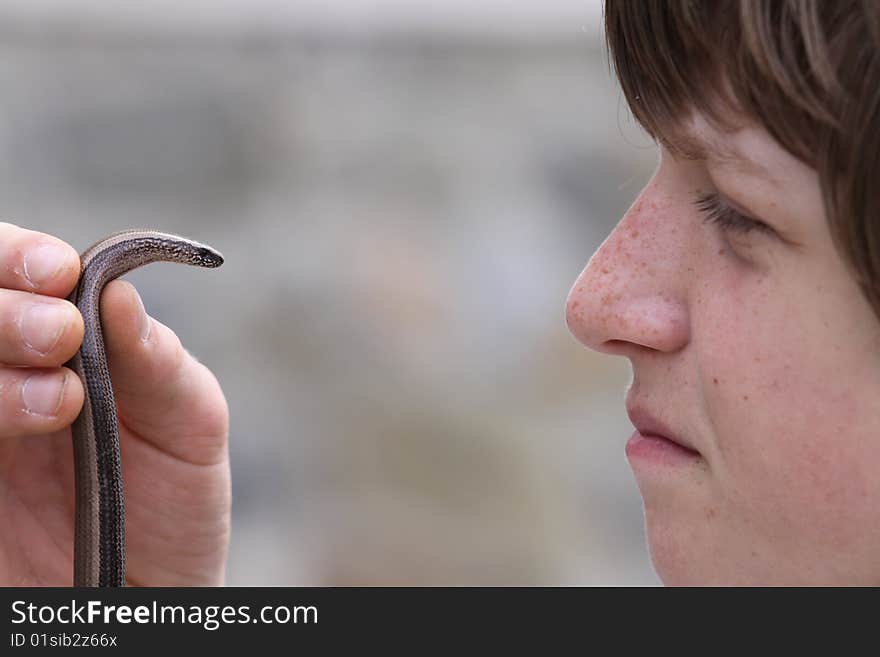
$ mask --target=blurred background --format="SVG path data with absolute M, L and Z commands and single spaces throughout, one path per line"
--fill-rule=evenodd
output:
M 623 405 L 631 374 L 627 361 L 589 352 L 567 333 L 564 300 L 577 275 L 651 175 L 655 151 L 632 123 L 607 62 L 598 0 L 443 0 L 160 0 L 110 3 L 93 0 L 0 0 L 0 218 L 59 236 L 81 250 L 111 231 L 146 226 L 180 233 L 219 247 L 228 260 L 217 272 L 156 265 L 130 275 L 151 314 L 176 330 L 191 352 L 216 372 L 229 400 L 234 504 L 229 585 L 657 585 L 645 548 L 640 499 L 622 450 L 631 430 Z

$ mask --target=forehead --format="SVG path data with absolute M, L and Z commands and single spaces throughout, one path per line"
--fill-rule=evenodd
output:
M 713 167 L 761 178 L 776 186 L 782 186 L 792 179 L 802 179 L 808 168 L 789 153 L 762 127 L 752 122 L 739 121 L 728 129 L 713 124 L 700 114 L 692 114 L 677 127 L 672 138 L 676 150 L 686 158 L 705 162 Z

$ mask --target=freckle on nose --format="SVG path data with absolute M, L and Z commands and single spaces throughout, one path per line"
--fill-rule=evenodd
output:
M 713 377 L 713 383 L 717 385 L 718 383 L 718 379 Z

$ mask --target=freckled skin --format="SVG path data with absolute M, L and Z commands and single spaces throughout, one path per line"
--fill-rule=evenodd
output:
M 880 324 L 830 240 L 816 173 L 784 152 L 762 129 L 752 126 L 736 136 L 742 149 L 773 171 L 786 184 L 778 189 L 745 174 L 718 170 L 703 162 L 676 160 L 664 151 L 652 179 L 592 258 L 570 291 L 565 315 L 571 332 L 589 348 L 630 359 L 634 380 L 629 394 L 697 448 L 702 457 L 695 464 L 658 471 L 633 470 L 644 502 L 649 548 L 657 573 L 666 584 L 880 584 L 880 354 Z M 793 249 L 769 235 L 724 233 L 718 226 L 704 223 L 693 201 L 695 190 L 714 188 L 752 208 L 764 222 L 797 237 L 802 249 Z M 694 129 L 707 129 L 697 116 Z

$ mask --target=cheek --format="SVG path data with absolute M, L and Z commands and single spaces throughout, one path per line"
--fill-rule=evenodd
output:
M 798 294 L 798 290 L 774 288 L 770 279 L 744 276 L 732 285 L 728 277 L 728 294 L 704 303 L 703 344 L 718 346 L 700 351 L 702 386 L 706 408 L 715 437 L 713 473 L 728 504 L 751 524 L 766 522 L 766 532 L 779 531 L 780 527 L 798 528 L 795 534 L 830 531 L 841 540 L 859 528 L 852 515 L 864 521 L 864 514 L 874 515 L 871 497 L 880 493 L 880 459 L 871 427 L 878 426 L 880 390 L 876 374 L 864 364 L 865 356 L 840 340 L 848 334 L 832 304 L 822 305 L 814 296 Z

